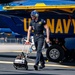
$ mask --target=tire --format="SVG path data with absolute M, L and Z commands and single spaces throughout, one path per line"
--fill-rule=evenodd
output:
M 19 68 L 15 67 L 16 70 Z
M 18 69 L 17 66 L 13 65 L 16 70 Z
M 49 47 L 46 52 L 47 59 L 50 61 L 59 62 L 57 61 L 62 61 L 64 57 L 64 53 L 65 53 L 63 48 L 61 46 L 57 45 L 52 45 L 54 46 Z
M 28 66 L 26 66 L 25 69 L 28 70 Z

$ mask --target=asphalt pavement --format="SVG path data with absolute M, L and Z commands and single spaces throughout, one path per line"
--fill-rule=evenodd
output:
M 58 63 L 49 61 L 48 63 L 45 53 L 45 51 L 43 51 L 43 52 L 45 59 L 45 64 L 46 62 L 45 66 L 47 66 L 43 69 L 42 70 L 40 69 L 37 71 L 35 71 L 33 65 L 35 64 L 36 52 L 36 51 L 33 52 L 29 54 L 28 55 L 27 62 L 28 60 L 28 70 L 26 70 L 22 68 L 21 68 L 17 70 L 13 67 L 13 63 L 15 59 L 16 56 L 22 52 L 22 48 L 25 47 L 21 44 L 0 44 L 0 75 L 75 75 L 75 63 L 74 62 L 70 62 Z

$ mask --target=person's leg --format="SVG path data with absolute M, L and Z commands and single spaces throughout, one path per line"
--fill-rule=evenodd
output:
M 40 60 L 43 62 L 44 62 L 44 59 L 42 53 L 42 48 L 44 40 L 43 38 L 39 38 L 37 42 L 38 42 L 37 47 L 37 52 L 35 65 L 38 65 Z
M 37 52 L 37 44 L 38 46 L 36 38 L 34 38 L 34 42 L 36 49 Z M 35 64 L 34 66 L 35 70 L 38 70 L 38 65 Z
M 40 61 L 41 65 L 44 65 L 45 63 L 44 58 L 42 53 L 41 52 Z
M 41 64 L 39 68 L 42 69 L 45 67 L 45 63 L 44 58 L 42 53 L 41 52 L 40 63 Z
M 39 68 L 41 69 L 45 67 L 45 63 L 44 58 L 42 52 L 39 58 L 40 58 L 40 60 L 41 66 Z M 38 70 L 38 67 L 37 58 L 36 61 L 37 64 L 34 65 L 35 70 Z M 39 60 L 39 59 L 38 58 L 38 60 Z

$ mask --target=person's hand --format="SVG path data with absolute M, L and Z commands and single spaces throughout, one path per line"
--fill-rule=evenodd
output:
M 27 45 L 32 44 L 28 41 L 30 40 L 26 40 L 25 44 Z
M 29 40 L 26 40 L 26 42 L 29 42 Z
M 50 42 L 50 41 L 47 37 L 46 40 L 47 43 Z

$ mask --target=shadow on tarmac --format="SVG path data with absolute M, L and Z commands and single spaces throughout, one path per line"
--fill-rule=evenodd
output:
M 71 69 L 65 68 L 67 69 L 63 69 L 59 68 L 61 69 L 43 69 L 43 71 L 75 71 L 75 69 Z
M 64 62 L 59 64 L 63 65 L 70 66 L 71 66 L 75 67 L 75 62 Z
M 4 53 L 0 53 L 0 57 L 11 58 L 16 58 L 17 55 L 21 53 L 8 52 L 2 52 Z M 75 67 L 75 61 L 69 62 L 71 61 L 66 61 L 62 62 L 61 63 L 59 62 L 53 62 L 58 64 L 58 65 L 71 66 Z M 36 57 L 37 56 L 28 56 L 28 59 L 34 59 L 35 61 Z M 46 59 L 48 58 L 44 57 L 45 60 L 48 60 Z M 50 62 L 51 62 L 51 61 L 50 60 Z
M 27 74 L 0 74 L 1 75 L 59 75 L 57 74 L 43 74 L 33 73 L 29 73 Z
M 34 70 L 28 70 L 24 71 L 26 70 L 21 70 L 9 71 L 5 71 L 1 70 L 3 71 L 0 70 L 0 72 L 2 72 L 2 74 L 0 74 L 1 75 L 60 75 L 58 74 L 44 74 L 43 72 L 41 73 L 40 74 L 41 70 L 36 71 Z M 29 73 L 30 71 L 36 72 L 38 73 Z M 4 73 L 5 74 L 3 74 L 3 73 Z

